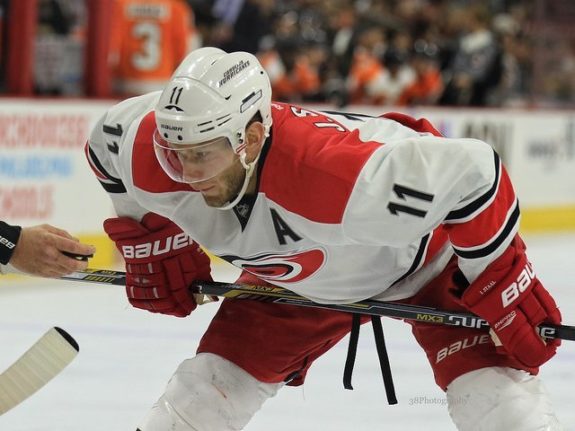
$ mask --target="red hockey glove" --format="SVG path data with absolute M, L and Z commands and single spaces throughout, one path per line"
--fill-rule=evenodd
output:
M 209 257 L 202 251 L 198 244 L 186 235 L 179 227 L 169 220 L 154 213 L 147 213 L 140 223 L 133 219 L 126 217 L 107 219 L 104 223 L 104 230 L 115 243 L 126 263 L 126 290 L 129 301 L 134 307 L 152 312 L 184 317 L 188 315 L 196 308 L 197 304 L 188 288 L 194 280 L 211 281 Z
M 543 322 L 557 324 L 561 323 L 561 315 L 554 300 L 537 278 L 525 254 L 525 246 L 520 238 L 516 237 L 514 241 L 504 254 L 489 266 L 477 280 L 465 289 L 460 299 L 461 303 L 471 311 L 489 322 L 492 330 L 501 343 L 504 350 L 527 367 L 538 367 L 551 358 L 560 344 L 560 339 L 542 339 L 534 328 Z

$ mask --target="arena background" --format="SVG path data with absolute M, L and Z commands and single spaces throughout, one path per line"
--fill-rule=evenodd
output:
M 59 15 L 41 13 L 47 0 L 19 0 L 2 3 L 2 97 L 0 101 L 0 219 L 23 225 L 50 223 L 67 229 L 81 238 L 99 247 L 92 266 L 106 267 L 112 264 L 113 247 L 103 234 L 100 224 L 113 213 L 108 198 L 89 171 L 82 152 L 87 135 L 99 116 L 123 96 L 114 93 L 114 76 L 107 59 L 113 0 L 60 0 L 60 9 L 68 14 L 68 29 L 63 35 L 54 23 Z M 529 30 L 512 34 L 532 42 L 530 80 L 524 91 L 497 101 L 497 106 L 397 106 L 370 102 L 366 105 L 334 103 L 329 97 L 290 94 L 287 98 L 315 109 L 332 109 L 378 115 L 388 111 L 398 111 L 430 119 L 445 136 L 481 138 L 496 148 L 511 173 L 523 210 L 522 231 L 575 230 L 575 116 L 574 107 L 575 43 L 565 31 L 569 16 L 575 17 L 571 1 L 487 1 L 492 25 L 517 14 L 517 9 L 524 11 Z M 303 28 L 302 19 L 319 20 L 322 1 L 254 1 L 262 8 L 276 8 L 275 20 L 282 23 L 286 13 L 299 14 L 300 32 Z M 407 22 L 424 13 L 426 4 L 441 4 L 447 10 L 474 6 L 472 1 L 409 2 L 386 2 L 388 13 L 397 12 L 396 21 Z M 192 0 L 189 4 L 194 12 L 196 40 L 210 41 L 210 27 L 217 28 L 217 22 L 205 18 L 206 2 Z M 377 8 L 369 2 L 342 2 L 360 8 Z M 316 38 L 328 48 L 328 42 L 319 30 L 307 38 Z M 411 2 L 413 10 L 409 14 L 404 11 Z M 263 45 L 270 35 L 261 35 Z

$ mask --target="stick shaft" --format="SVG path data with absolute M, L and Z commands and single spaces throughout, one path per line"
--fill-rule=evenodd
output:
M 195 282 L 190 289 L 195 293 L 239 299 L 248 299 L 300 306 L 329 309 L 339 311 L 379 316 L 391 317 L 421 322 L 474 328 L 479 329 L 486 329 L 490 326 L 485 320 L 473 314 L 440 310 L 428 307 L 408 305 L 395 302 L 389 302 L 366 300 L 350 304 L 319 304 L 286 289 L 274 286 L 262 286 L 215 282 Z M 76 272 L 61 279 L 102 284 L 125 285 L 126 281 L 126 272 L 108 270 L 89 269 L 82 272 Z M 541 335 L 547 338 L 557 338 L 575 341 L 575 326 L 545 324 L 538 327 Z

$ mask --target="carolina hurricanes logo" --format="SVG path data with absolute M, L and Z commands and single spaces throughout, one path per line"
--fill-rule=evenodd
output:
M 234 256 L 222 256 L 222 258 L 233 264 L 233 265 L 249 272 L 262 279 L 270 282 L 295 283 L 304 280 L 312 275 L 321 268 L 325 260 L 325 253 L 320 249 L 313 249 L 289 255 L 270 254 L 262 255 L 252 258 L 242 258 Z

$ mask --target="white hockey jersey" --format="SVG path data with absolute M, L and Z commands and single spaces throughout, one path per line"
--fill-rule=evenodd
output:
M 347 303 L 369 298 L 395 300 L 410 297 L 441 271 L 455 252 L 458 256 L 459 267 L 470 282 L 503 252 L 517 232 L 519 219 L 518 203 L 508 177 L 496 153 L 485 143 L 477 140 L 443 138 L 424 120 L 416 121 L 400 114 L 388 115 L 398 120 L 346 113 L 320 112 L 275 102 L 272 107 L 273 126 L 258 163 L 256 196 L 246 197 L 231 210 L 220 210 L 206 205 L 201 194 L 185 184 L 174 182 L 164 173 L 154 154 L 152 136 L 155 128 L 154 109 L 160 93 L 156 92 L 127 100 L 109 110 L 95 127 L 86 146 L 87 157 L 100 182 L 109 193 L 118 215 L 140 219 L 146 212 L 154 212 L 172 220 L 207 250 L 271 283 L 323 303 Z

